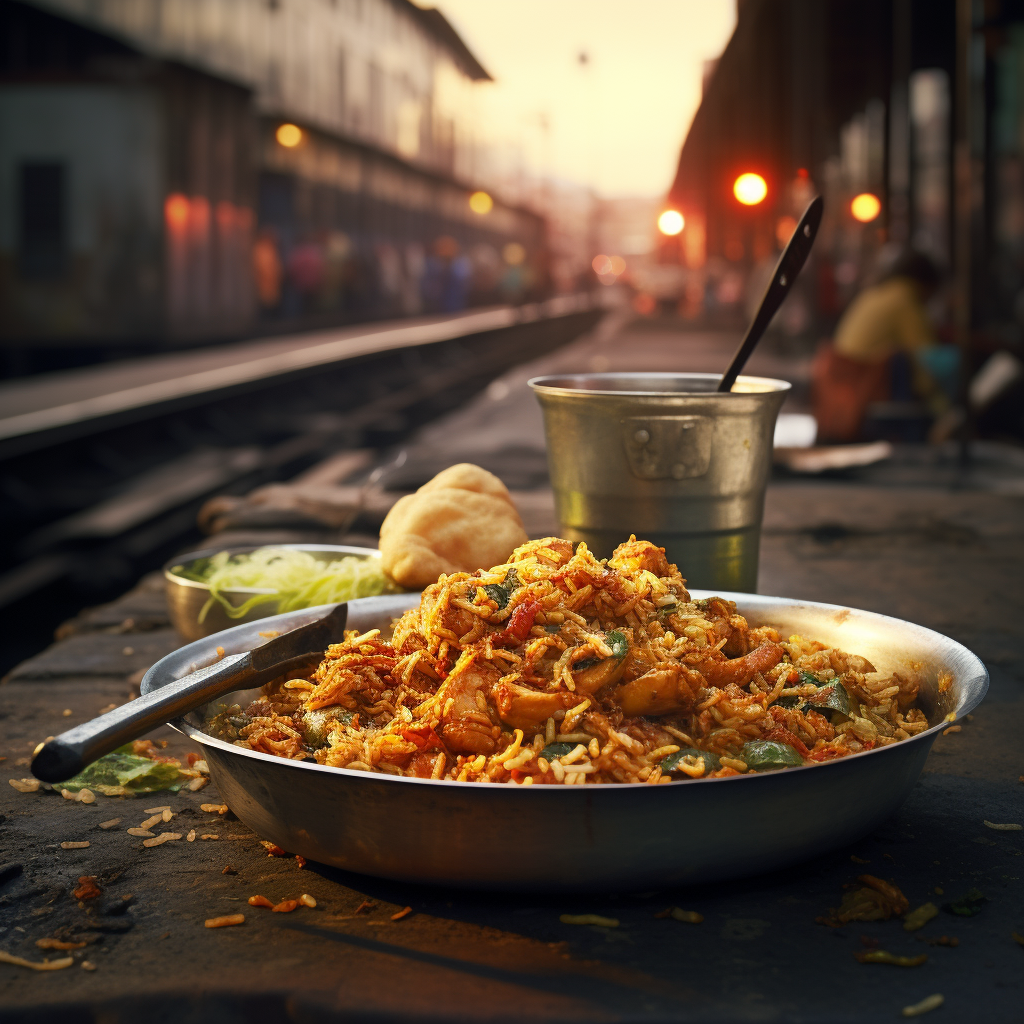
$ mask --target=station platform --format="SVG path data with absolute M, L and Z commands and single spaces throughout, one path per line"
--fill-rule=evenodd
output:
M 47 374 L 0 383 L 0 454 L 20 452 L 43 446 L 56 435 L 97 431 L 112 423 L 150 417 L 190 403 L 303 374 L 316 373 L 340 363 L 383 352 L 420 346 L 569 314 L 590 308 L 590 297 L 572 295 L 520 307 L 502 306 L 450 315 L 405 319 L 220 345 Z
M 981 1005 L 989 1022 L 1019 1020 L 1023 893 L 1020 736 L 1024 727 L 1024 661 L 1019 640 L 1024 607 L 1024 470 L 990 452 L 970 474 L 958 470 L 952 454 L 898 450 L 884 466 L 826 477 L 776 476 L 769 488 L 761 551 L 760 592 L 869 609 L 913 621 L 949 635 L 980 654 L 992 674 L 988 698 L 959 730 L 937 737 L 917 786 L 899 812 L 862 839 L 809 861 L 756 877 L 668 890 L 575 895 L 485 894 L 382 881 L 271 855 L 239 820 L 202 810 L 220 800 L 215 788 L 85 805 L 62 800 L 56 792 L 24 794 L 5 784 L 0 789 L 0 857 L 5 951 L 38 960 L 37 940 L 54 935 L 87 937 L 92 973 L 73 967 L 41 978 L 25 969 L 2 966 L 0 1019 L 34 1024 L 60 1017 L 126 1024 L 160 1006 L 159 1019 L 198 1019 L 390 1022 L 623 1022 L 649 1024 L 800 1020 L 849 1024 L 899 1018 L 902 1008 L 941 993 L 949 1020 L 968 1019 Z M 504 478 L 535 537 L 558 529 L 545 473 L 539 409 L 525 382 L 532 375 L 571 370 L 720 370 L 738 339 L 633 321 L 614 313 L 578 341 L 504 374 L 473 401 L 415 433 L 390 471 L 367 518 L 345 533 L 293 519 L 260 526 L 240 518 L 210 539 L 219 544 L 314 540 L 374 544 L 372 524 L 398 496 L 456 460 L 476 461 Z M 148 665 L 180 644 L 168 622 L 159 575 L 152 575 L 111 605 L 85 611 L 62 627 L 57 643 L 12 670 L 0 691 L 2 778 L 23 779 L 34 744 L 128 698 Z M 897 884 L 913 909 L 931 901 L 940 907 L 976 889 L 985 899 L 976 917 L 940 913 L 920 931 L 906 931 L 899 919 L 856 922 L 837 929 L 818 924 L 864 873 Z M 170 842 L 150 851 L 124 832 L 157 803 L 172 806 L 176 830 L 217 833 L 218 842 Z M 251 911 L 246 899 L 257 892 L 276 900 L 306 892 L 318 903 L 304 916 Z M 802 382 L 807 365 L 768 350 L 755 355 L 748 371 Z M 68 894 L 85 875 L 96 875 L 105 893 L 92 911 Z M 857 962 L 867 948 L 924 960 L 909 969 Z M 245 910 L 245 926 L 208 932 L 203 919 Z M 170 729 L 157 730 L 170 755 L 185 757 L 191 745 Z M 615 927 L 565 924 L 564 914 L 598 914 Z M 663 913 L 673 907 L 700 914 L 700 924 L 682 923 Z M 61 850 L 65 841 L 89 841 L 89 848 Z M 106 832 L 98 824 L 117 816 L 122 824 Z M 328 464 L 314 480 L 331 484 Z M 798 385 L 789 408 L 801 411 Z

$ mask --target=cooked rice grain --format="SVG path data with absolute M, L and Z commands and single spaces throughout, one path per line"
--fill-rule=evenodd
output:
M 833 760 L 903 740 L 927 730 L 929 723 L 916 701 L 921 680 L 899 672 L 885 677 L 863 658 L 801 636 L 783 637 L 770 625 L 753 626 L 721 597 L 693 602 L 677 569 L 654 544 L 630 539 L 605 560 L 596 559 L 585 546 L 550 537 L 520 546 L 504 566 L 442 577 L 424 591 L 420 604 L 395 622 L 389 639 L 378 628 L 331 646 L 308 679 L 282 678 L 247 708 L 230 708 L 213 718 L 210 731 L 247 749 L 364 772 L 470 782 L 565 785 L 660 782 L 721 777 Z M 228 807 L 203 803 L 202 810 L 225 813 Z

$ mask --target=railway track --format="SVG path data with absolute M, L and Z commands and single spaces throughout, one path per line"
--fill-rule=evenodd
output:
M 154 399 L 148 403 L 126 400 L 132 389 L 114 371 L 106 395 L 93 378 L 87 386 L 98 392 L 78 400 L 78 419 L 68 413 L 74 384 L 52 389 L 50 404 L 18 409 L 0 421 L 0 526 L 8 540 L 0 559 L 0 607 L 4 612 L 6 640 L 0 655 L 0 673 L 50 642 L 56 626 L 86 605 L 110 599 L 187 544 L 200 541 L 195 513 L 212 494 L 242 494 L 261 484 L 289 479 L 336 451 L 356 448 L 389 449 L 421 425 L 460 405 L 510 367 L 570 341 L 600 319 L 597 309 L 537 308 L 487 317 L 469 316 L 429 324 L 348 335 L 330 351 L 330 339 L 279 347 L 274 360 L 265 357 L 256 373 L 251 349 L 240 348 L 236 363 L 223 357 L 211 373 L 209 353 L 203 353 L 206 387 L 196 387 L 198 373 L 188 360 L 177 360 L 179 377 L 153 381 L 153 367 L 141 363 L 139 377 Z M 13 417 L 35 416 L 37 430 L 11 430 Z

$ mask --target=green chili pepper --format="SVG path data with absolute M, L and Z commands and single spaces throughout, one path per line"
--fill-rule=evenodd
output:
M 744 744 L 739 757 L 747 764 L 748 768 L 754 771 L 775 770 L 791 766 L 798 766 L 804 764 L 803 759 L 797 750 L 789 744 L 767 740 L 751 740 Z

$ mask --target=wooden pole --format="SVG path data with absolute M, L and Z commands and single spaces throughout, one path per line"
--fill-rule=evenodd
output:
M 955 69 L 953 229 L 954 336 L 960 349 L 960 366 L 959 397 L 966 415 L 960 434 L 960 461 L 965 466 L 970 460 L 971 417 L 968 400 L 968 390 L 971 368 L 971 329 L 972 323 L 971 264 L 972 191 L 971 113 L 972 91 L 972 45 L 973 23 L 972 0 L 956 0 L 956 46 Z

